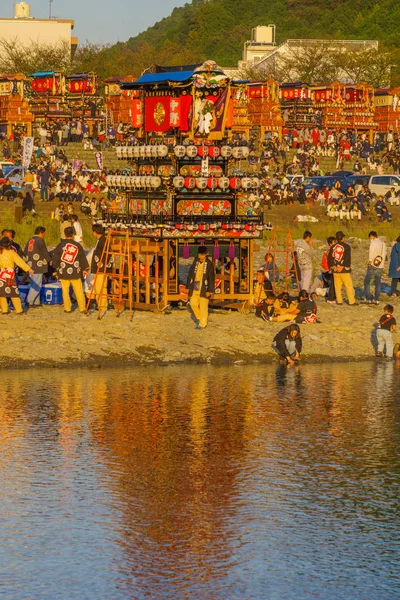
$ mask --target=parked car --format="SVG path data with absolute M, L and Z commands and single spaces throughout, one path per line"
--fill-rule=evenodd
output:
M 285 176 L 289 181 L 289 183 L 290 187 L 297 186 L 302 184 L 304 180 L 304 175 L 300 174 L 285 174 Z
M 20 190 L 24 188 L 23 184 L 27 168 L 22 166 L 15 166 L 7 175 L 7 179 L 11 181 L 14 190 Z
M 400 176 L 394 175 L 372 175 L 369 180 L 368 186 L 372 194 L 377 196 L 384 195 L 394 187 L 396 192 L 400 191 Z
M 329 176 L 317 176 L 315 177 L 308 177 L 304 179 L 303 184 L 307 192 L 313 189 L 321 189 L 327 187 L 330 189 L 333 187 L 338 179 L 337 177 Z
M 346 186 L 346 190 L 349 185 L 351 185 L 354 189 L 356 185 L 369 185 L 369 184 L 371 177 L 370 175 L 362 175 L 359 174 L 355 175 L 351 175 L 345 179 L 345 182 L 344 182 L 347 187 Z
M 354 171 L 344 170 L 338 170 L 331 174 L 331 176 L 336 178 L 337 179 L 345 179 L 350 176 L 354 174 Z
M 14 169 L 15 165 L 15 164 L 9 161 L 0 161 L 0 169 L 4 175 L 5 176 L 12 170 Z

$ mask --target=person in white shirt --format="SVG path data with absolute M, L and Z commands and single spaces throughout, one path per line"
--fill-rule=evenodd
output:
M 379 304 L 379 300 L 381 289 L 381 281 L 386 255 L 386 246 L 384 242 L 378 238 L 376 231 L 371 231 L 368 236 L 370 241 L 369 256 L 367 270 L 364 281 L 364 290 L 365 302 L 371 304 Z M 371 294 L 370 285 L 372 279 L 374 279 L 375 290 L 374 291 L 374 296 Z
M 78 215 L 72 214 L 71 217 L 72 226 L 73 226 L 75 233 L 74 237 L 74 241 L 79 243 L 82 244 L 83 240 L 83 234 L 82 227 L 78 219 Z

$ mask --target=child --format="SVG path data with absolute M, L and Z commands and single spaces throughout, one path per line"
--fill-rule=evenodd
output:
M 394 307 L 389 304 L 384 307 L 384 314 L 380 317 L 377 332 L 378 347 L 376 355 L 378 357 L 384 357 L 383 351 L 385 347 L 385 358 L 389 359 L 393 359 L 393 341 L 392 332 L 396 330 L 396 319 L 393 317 Z

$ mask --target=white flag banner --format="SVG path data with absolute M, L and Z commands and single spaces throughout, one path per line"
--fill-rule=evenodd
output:
M 103 170 L 103 153 L 101 152 L 96 152 L 95 155 L 96 162 L 100 170 Z
M 22 166 L 25 167 L 29 167 L 31 162 L 33 151 L 34 142 L 34 138 L 32 137 L 25 137 L 24 140 L 23 151 L 23 155 Z
M 208 177 L 209 173 L 209 159 L 210 158 L 206 157 L 202 159 L 201 164 L 201 173 L 202 177 Z

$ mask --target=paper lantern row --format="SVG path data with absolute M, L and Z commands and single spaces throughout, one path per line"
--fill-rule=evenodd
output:
M 218 189 L 227 190 L 230 188 L 236 190 L 241 189 L 252 189 L 260 187 L 260 180 L 257 178 L 252 178 L 246 177 L 242 178 L 236 177 L 229 178 L 225 177 L 218 178 L 210 177 L 188 177 L 176 176 L 173 180 L 173 184 L 176 189 L 192 189 L 196 188 L 201 190 L 210 189 Z
M 221 157 L 228 158 L 232 157 L 238 159 L 247 158 L 249 155 L 249 148 L 246 146 L 233 147 L 229 146 L 207 146 L 203 145 L 199 146 L 191 145 L 187 146 L 179 145 L 174 147 L 174 153 L 177 158 L 183 158 L 187 157 L 192 158 L 199 156 L 203 158 L 208 157 L 214 159 Z M 164 158 L 168 156 L 168 147 L 165 145 L 144 145 L 142 146 L 137 145 L 133 146 L 116 146 L 117 159 Z
M 203 145 L 199 146 L 191 145 L 188 146 L 178 145 L 174 147 L 174 153 L 177 158 L 182 158 L 186 157 L 193 158 L 199 156 L 203 158 L 207 157 L 214 158 L 218 158 L 221 156 L 224 158 L 228 158 L 233 157 L 237 159 L 249 157 L 249 148 L 245 146 L 241 147 L 222 146 L 221 148 L 218 146 L 209 146 Z
M 117 158 L 121 159 L 132 158 L 164 158 L 168 156 L 168 147 L 165 145 L 151 145 L 141 146 L 138 145 L 134 146 L 117 146 L 116 148 Z
M 113 175 L 108 175 L 106 178 L 107 184 L 109 187 L 114 188 L 151 189 L 156 189 L 160 187 L 162 183 L 161 177 L 157 176 L 135 176 Z
M 232 222 L 194 223 L 160 223 L 160 224 L 144 222 L 137 222 L 133 221 L 129 223 L 125 222 L 109 221 L 106 219 L 102 219 L 95 222 L 107 228 L 127 229 L 134 229 L 143 231 L 158 230 L 171 230 L 198 232 L 216 231 L 220 230 L 229 231 L 248 231 L 250 232 L 268 230 L 272 230 L 272 226 L 270 223 L 266 224 Z

